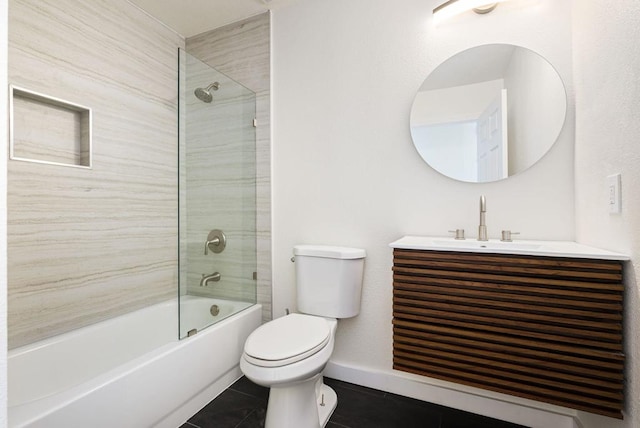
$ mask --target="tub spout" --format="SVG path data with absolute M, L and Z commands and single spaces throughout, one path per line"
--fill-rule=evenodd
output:
M 209 275 L 203 275 L 200 281 L 200 286 L 202 287 L 207 286 L 209 281 L 216 281 L 214 282 L 220 281 L 221 275 L 218 271 Z

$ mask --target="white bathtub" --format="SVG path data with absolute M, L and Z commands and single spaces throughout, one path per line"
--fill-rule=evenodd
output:
M 261 323 L 261 306 L 188 296 L 183 301 L 190 317 L 198 313 L 204 318 L 211 318 L 209 310 L 213 303 L 220 307 L 219 317 L 226 318 L 188 338 L 178 341 L 177 301 L 163 303 L 29 345 L 9 351 L 8 362 L 9 427 L 55 428 L 89 426 L 93 428 L 129 427 L 133 428 L 154 427 L 176 428 L 241 376 L 238 365 L 245 339 Z M 241 311 L 229 317 L 229 311 Z M 191 328 L 183 323 L 185 332 Z

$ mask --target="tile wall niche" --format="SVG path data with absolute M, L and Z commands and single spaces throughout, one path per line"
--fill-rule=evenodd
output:
M 8 315 L 9 347 L 13 348 L 143 307 L 175 296 L 177 280 L 177 89 L 177 48 L 185 46 L 182 38 L 124 0 L 104 2 L 80 2 L 72 0 L 9 0 L 9 82 L 17 86 L 92 108 L 93 118 L 93 166 L 86 169 L 9 160 L 8 170 Z
M 256 93 L 257 124 L 256 135 L 256 180 L 257 212 L 256 216 L 257 232 L 257 301 L 263 305 L 263 320 L 270 320 L 272 316 L 271 307 L 271 236 L 270 129 L 270 14 L 266 13 L 186 39 L 186 51 L 193 55 Z M 202 294 L 202 290 L 196 285 L 191 283 L 187 286 L 190 293 Z M 211 259 L 199 269 L 211 269 L 213 263 Z M 215 295 L 215 287 L 209 291 Z M 195 274 L 200 275 L 198 270 Z

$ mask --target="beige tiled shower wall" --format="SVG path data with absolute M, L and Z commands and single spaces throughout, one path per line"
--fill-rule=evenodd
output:
M 14 161 L 8 164 L 8 308 L 9 347 L 16 347 L 102 320 L 175 296 L 177 280 L 177 48 L 185 46 L 182 38 L 124 0 L 96 1 L 59 0 L 9 0 L 9 81 L 14 85 L 92 108 L 93 114 L 93 169 L 87 169 Z
M 186 51 L 235 80 L 256 93 L 257 124 L 256 135 L 256 153 L 257 245 L 257 299 L 263 306 L 263 320 L 270 320 L 272 316 L 271 309 L 271 241 L 270 144 L 270 17 L 267 13 L 186 39 Z M 199 293 L 202 291 L 193 288 L 193 292 Z M 190 283 L 189 287 L 198 287 Z

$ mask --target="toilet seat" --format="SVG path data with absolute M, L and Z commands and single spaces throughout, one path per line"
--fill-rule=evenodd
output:
M 303 360 L 316 353 L 326 346 L 331 336 L 331 329 L 327 320 L 321 317 L 299 314 L 291 314 L 264 324 L 252 333 L 245 342 L 244 355 L 245 360 L 254 365 L 264 367 L 279 367 L 287 365 Z

